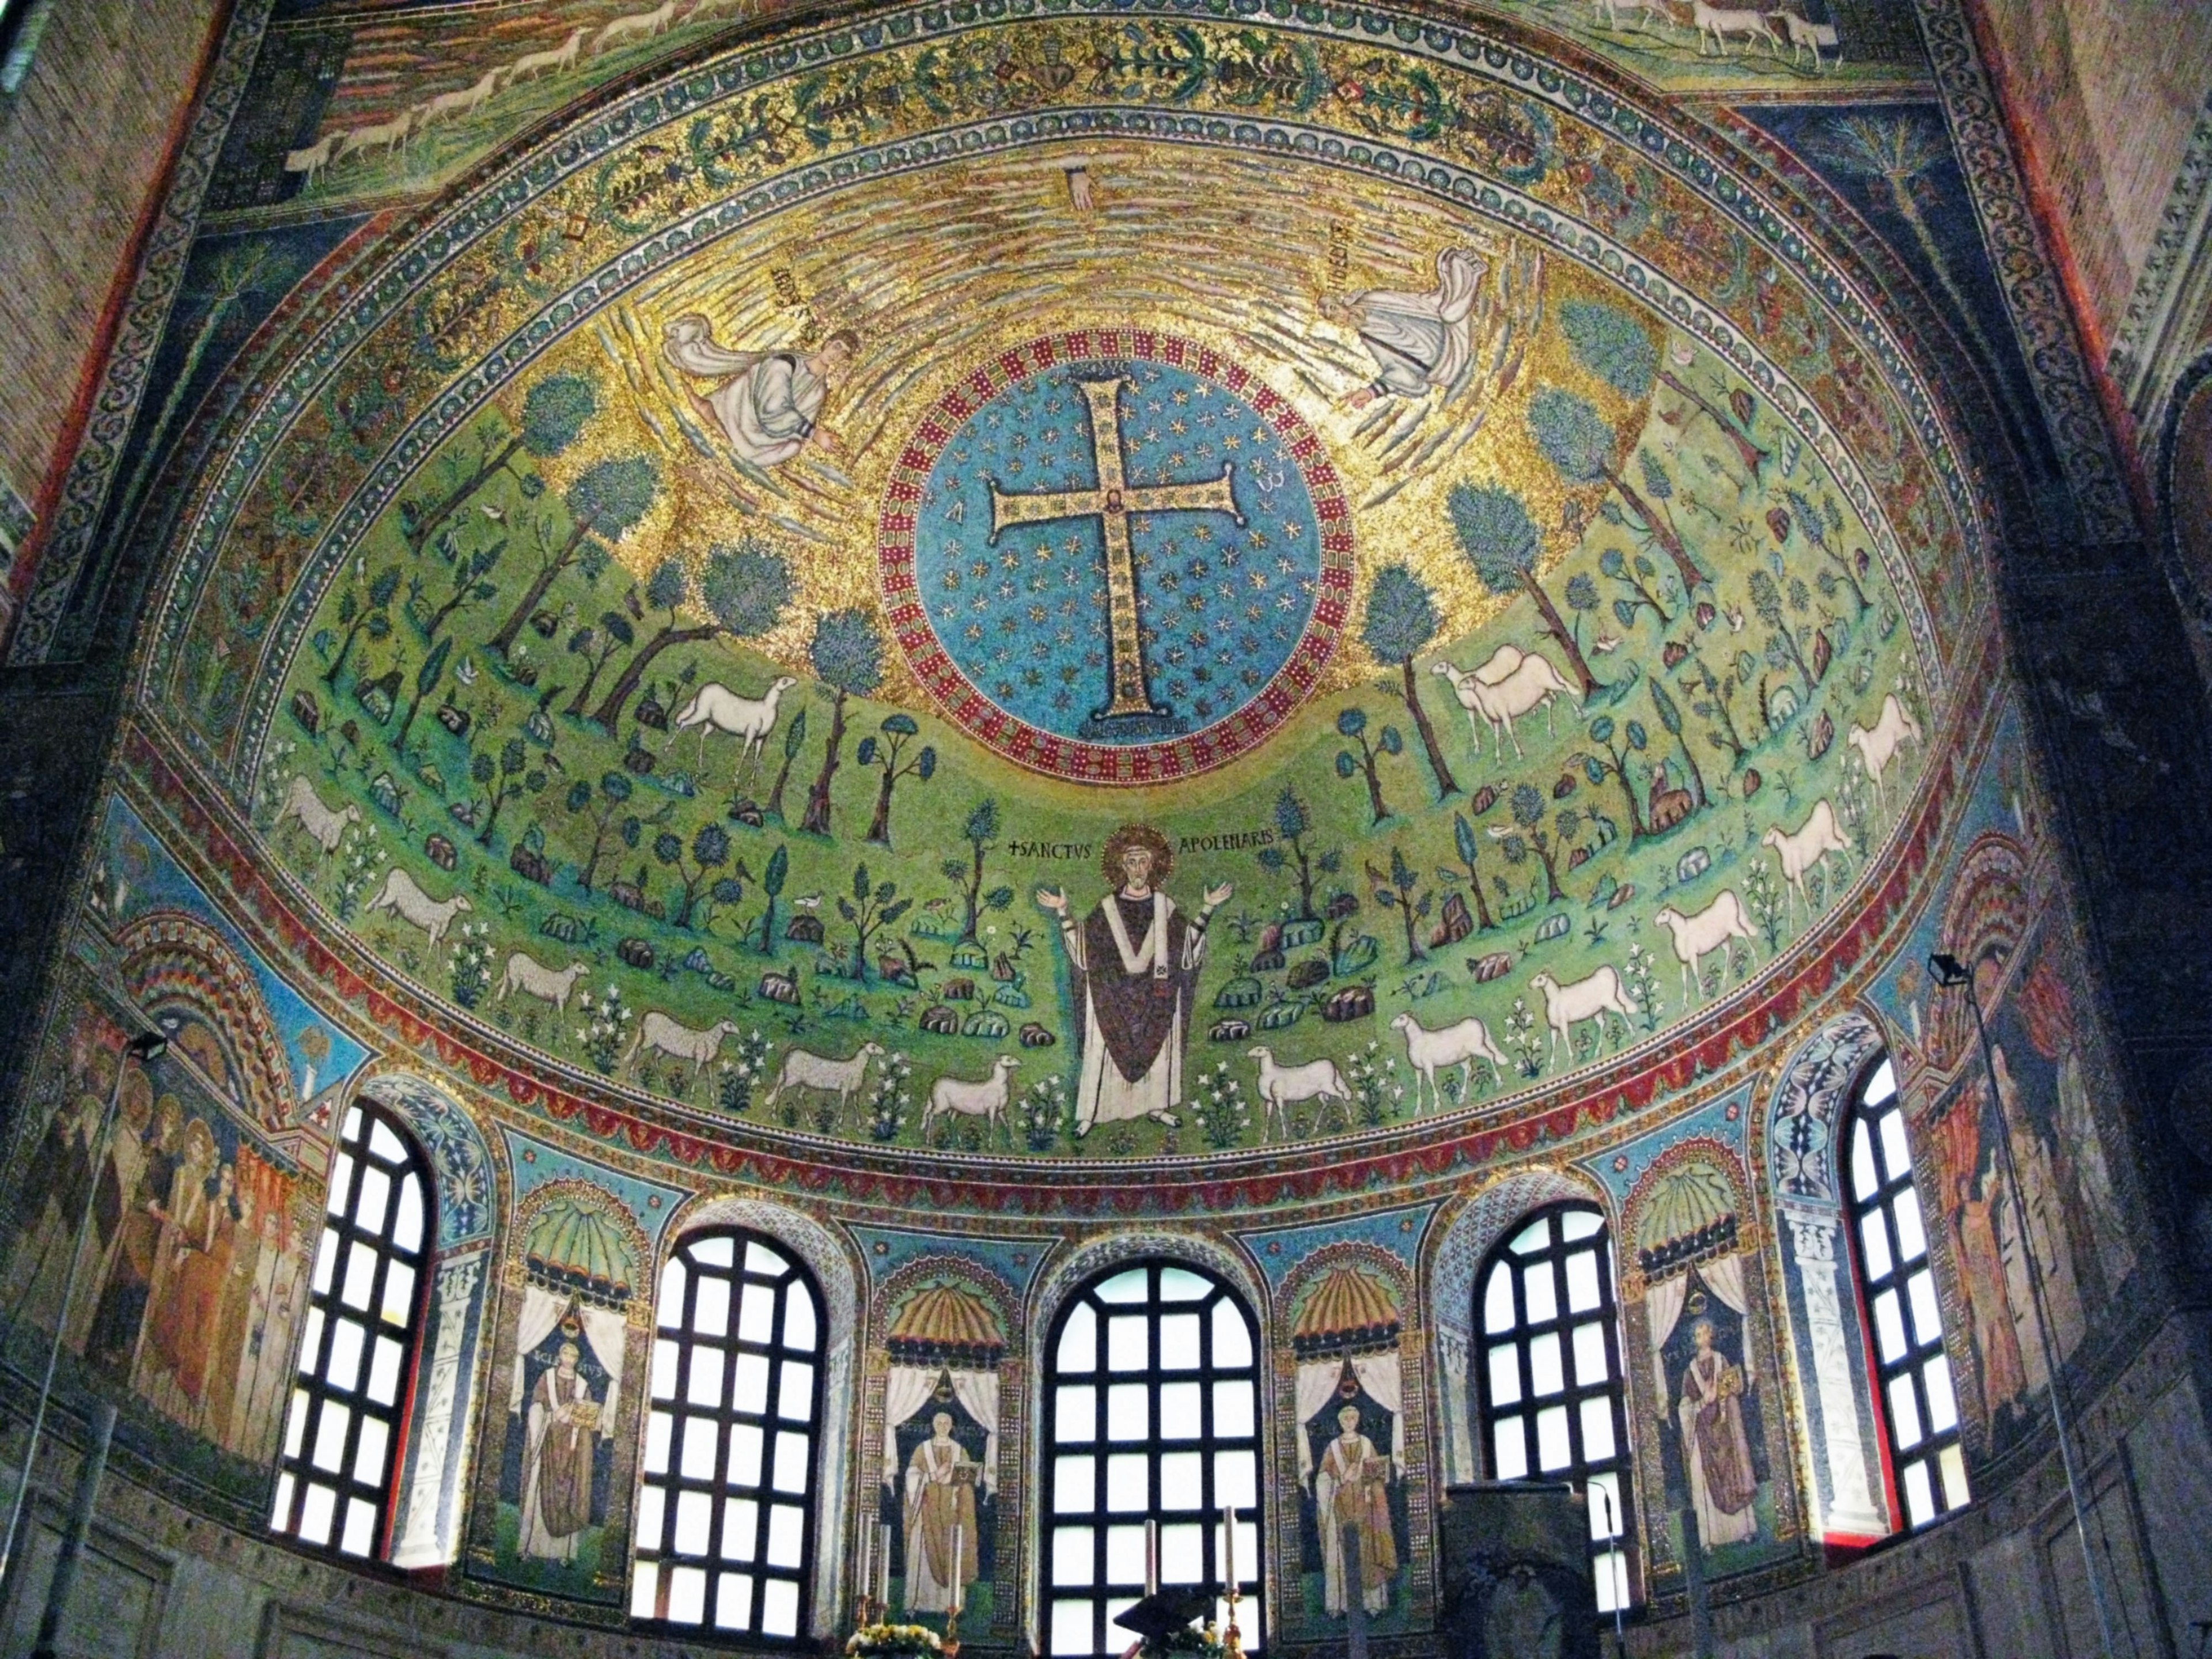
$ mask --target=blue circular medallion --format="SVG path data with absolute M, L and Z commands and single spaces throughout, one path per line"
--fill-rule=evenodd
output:
M 1295 409 L 1241 368 L 1190 343 L 1139 331 L 1094 331 L 1031 343 L 965 377 L 927 416 L 894 474 L 879 537 L 888 603 L 903 649 L 952 718 L 997 749 L 1041 769 L 1105 781 L 1140 781 L 1200 769 L 1249 748 L 1304 696 L 1341 628 L 1350 574 L 1349 522 L 1333 471 Z

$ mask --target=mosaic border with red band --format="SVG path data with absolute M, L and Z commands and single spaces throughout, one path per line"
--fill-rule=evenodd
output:
M 1003 758 L 1054 779 L 1094 784 L 1146 786 L 1200 775 L 1256 750 L 1317 689 L 1348 619 L 1353 575 L 1352 520 L 1340 481 L 1317 435 L 1293 404 L 1258 377 L 1209 347 L 1159 331 L 1131 327 L 1064 330 L 1002 351 L 963 374 L 921 419 L 894 465 L 878 522 L 877 547 L 884 613 L 906 661 L 945 718 Z M 915 518 L 930 471 L 965 422 L 1014 384 L 1058 364 L 1110 359 L 1157 362 L 1194 374 L 1227 388 L 1276 429 L 1299 469 L 1315 513 L 1321 544 L 1321 590 L 1297 647 L 1268 684 L 1231 714 L 1197 732 L 1146 744 L 1115 745 L 1088 743 L 1040 730 L 998 707 L 963 676 L 938 638 L 920 601 L 914 567 Z

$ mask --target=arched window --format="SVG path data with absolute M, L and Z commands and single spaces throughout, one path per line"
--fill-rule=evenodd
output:
M 1240 1297 L 1213 1275 L 1186 1266 L 1158 1262 L 1116 1270 L 1086 1285 L 1061 1311 L 1048 1353 L 1044 1456 L 1047 1492 L 1044 1569 L 1050 1655 L 1119 1654 L 1130 1638 L 1110 1621 L 1145 1594 L 1148 1522 L 1156 1523 L 1159 1581 L 1163 1585 L 1221 1583 L 1224 1508 L 1233 1510 L 1239 1620 L 1248 1651 L 1261 1646 L 1256 1328 Z
M 1909 1528 L 1922 1527 L 1969 1501 L 1957 1406 L 1903 1112 L 1891 1062 L 1885 1057 L 1869 1069 L 1854 1097 L 1849 1128 L 1849 1181 L 1854 1261 L 1866 1324 L 1872 1334 L 1876 1386 L 1887 1456 Z
M 1491 1479 L 1568 1480 L 1588 1490 L 1597 1604 L 1602 1613 L 1627 1605 L 1630 1596 L 1630 1464 L 1621 1358 L 1609 1240 L 1602 1214 L 1590 1205 L 1571 1201 L 1538 1211 L 1493 1249 L 1477 1280 L 1475 1318 L 1480 1410 L 1477 1437 Z
M 427 1290 L 426 1260 L 433 1232 L 433 1188 L 423 1152 L 386 1108 L 363 1100 L 347 1110 L 331 1176 L 325 1223 L 315 1257 L 295 1384 L 289 1407 L 270 1521 L 272 1531 L 354 1557 L 380 1558 L 386 1552 L 405 1404 L 410 1395 Z
M 823 1398 L 822 1299 L 807 1274 L 783 1248 L 757 1233 L 717 1228 L 684 1237 L 661 1272 L 643 1468 L 635 1517 L 631 1613 L 635 1619 L 796 1642 L 807 1638 L 815 1552 L 813 1518 Z

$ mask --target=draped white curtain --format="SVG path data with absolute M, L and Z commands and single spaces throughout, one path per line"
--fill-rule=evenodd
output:
M 1645 1304 L 1655 1375 L 1661 1399 L 1668 1398 L 1668 1384 L 1662 1351 L 1680 1318 L 1687 1294 L 1689 1274 L 1686 1271 L 1667 1279 L 1646 1285 Z
M 903 1366 L 893 1366 L 887 1371 L 884 1409 L 883 1480 L 896 1486 L 904 1479 L 896 1448 L 896 1431 L 928 1401 L 941 1376 L 948 1376 L 958 1403 L 986 1430 L 986 1443 L 978 1478 L 984 1489 L 995 1490 L 1000 1428 L 1000 1378 L 996 1371 Z
M 627 1337 L 627 1316 L 622 1312 L 583 1305 L 579 1315 L 591 1352 L 609 1376 L 599 1419 L 603 1437 L 612 1437 Z M 526 1284 L 520 1311 L 509 1409 L 519 1413 L 525 1407 L 526 1382 L 524 1357 L 536 1348 L 560 1323 L 570 1306 L 568 1297 L 538 1285 Z
M 995 1371 L 955 1370 L 949 1373 L 955 1395 L 965 1410 L 985 1427 L 987 1436 L 984 1455 L 979 1476 L 980 1484 L 986 1491 L 994 1490 L 999 1453 L 999 1411 L 1000 1378 Z
M 1739 1252 L 1698 1262 L 1694 1268 L 1647 1286 L 1645 1302 L 1655 1370 L 1662 1398 L 1669 1389 L 1661 1352 L 1678 1322 L 1686 1297 L 1692 1271 L 1723 1304 L 1741 1316 L 1746 1310 L 1747 1300 L 1744 1256 Z M 1744 1331 L 1744 1359 L 1747 1373 L 1751 1370 L 1748 1325 Z
M 1334 1358 L 1299 1364 L 1295 1374 L 1296 1407 L 1295 1431 L 1300 1480 L 1304 1481 L 1311 1479 L 1314 1468 L 1307 1425 L 1334 1397 L 1341 1376 L 1341 1360 Z

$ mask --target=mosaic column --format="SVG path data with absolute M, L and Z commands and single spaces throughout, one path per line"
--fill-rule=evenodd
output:
M 1789 1212 L 1784 1217 L 1793 1240 L 1792 1261 L 1799 1277 L 1820 1409 L 1829 1489 L 1822 1524 L 1825 1530 L 1870 1536 L 1888 1532 L 1888 1520 L 1870 1493 L 1851 1364 L 1842 1319 L 1838 1282 L 1835 1217 Z
M 411 1461 L 414 1474 L 408 1485 L 406 1524 L 392 1557 L 394 1564 L 409 1569 L 441 1564 L 449 1558 L 453 1530 L 449 1514 L 463 1479 L 460 1468 L 447 1469 L 448 1452 L 459 1450 L 453 1431 L 470 1311 L 482 1278 L 484 1254 L 480 1252 L 443 1263 L 435 1283 L 436 1338 L 419 1401 Z

